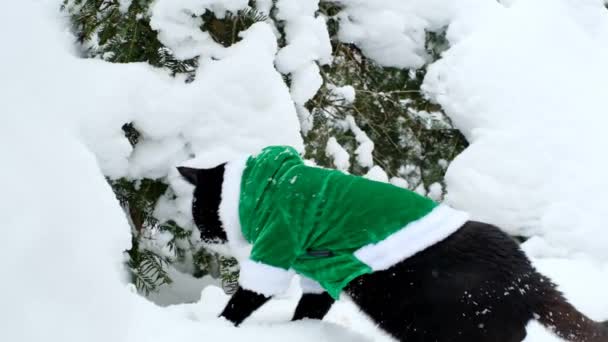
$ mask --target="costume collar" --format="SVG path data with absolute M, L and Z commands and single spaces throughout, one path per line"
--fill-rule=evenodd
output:
M 247 164 L 248 156 L 245 156 L 226 163 L 224 174 L 224 179 L 222 185 L 221 199 L 218 212 L 222 225 L 226 232 L 229 246 L 236 259 L 240 261 L 249 257 L 251 249 L 251 244 L 247 242 L 243 234 L 239 213 L 239 205 L 240 201 L 242 176 Z

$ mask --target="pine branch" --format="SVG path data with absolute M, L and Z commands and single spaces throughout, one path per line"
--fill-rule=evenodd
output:
M 169 264 L 169 260 L 163 258 L 148 250 L 142 250 L 140 251 L 135 249 L 130 252 L 131 257 L 128 263 L 128 266 L 131 271 L 133 282 L 138 290 L 148 295 L 152 292 L 157 291 L 158 287 L 167 284 L 173 283 L 165 269 L 165 267 Z

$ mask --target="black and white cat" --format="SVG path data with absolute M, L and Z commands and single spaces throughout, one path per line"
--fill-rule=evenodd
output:
M 385 270 L 359 276 L 344 287 L 344 293 L 382 329 L 398 340 L 410 342 L 520 342 L 526 337 L 526 324 L 534 318 L 565 340 L 576 342 L 608 342 L 608 324 L 592 321 L 567 302 L 551 280 L 536 271 L 515 241 L 496 227 L 485 223 L 469 221 L 449 237 Z M 228 235 L 218 212 L 222 199 L 225 163 L 211 169 L 178 168 L 181 175 L 195 187 L 192 208 L 194 222 L 199 229 L 204 242 L 230 247 Z M 240 286 L 220 315 L 238 325 L 271 298 Z M 305 318 L 322 319 L 333 304 L 333 299 L 326 293 L 313 291 L 302 296 L 293 315 L 294 320 Z

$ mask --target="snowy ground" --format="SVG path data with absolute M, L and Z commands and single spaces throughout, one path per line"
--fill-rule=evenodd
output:
M 257 24 L 238 47 L 224 51 L 223 59 L 208 65 L 200 82 L 187 86 L 143 65 L 114 65 L 77 58 L 63 20 L 57 14 L 58 1 L 21 0 L 0 11 L 0 129 L 0 220 L 2 227 L 0 302 L 0 340 L 13 342 L 53 341 L 70 342 L 217 340 L 312 341 L 381 341 L 385 338 L 346 301 L 332 309 L 328 322 L 286 322 L 292 312 L 297 291 L 266 306 L 239 329 L 216 317 L 227 298 L 214 287 L 206 287 L 198 303 L 160 307 L 134 294 L 121 269 L 122 251 L 130 246 L 129 226 L 103 175 L 137 174 L 144 171 L 163 173 L 187 154 L 184 145 L 197 149 L 209 164 L 220 155 L 275 142 L 301 145 L 296 114 L 289 91 L 272 65 L 276 48 L 270 28 Z M 608 118 L 605 102 L 608 74 L 608 14 L 597 0 L 529 0 L 493 2 L 470 0 L 461 12 L 449 6 L 440 21 L 451 22 L 449 37 L 453 47 L 430 70 L 424 89 L 444 107 L 473 144 L 451 166 L 448 175 L 449 203 L 472 212 L 476 217 L 500 224 L 511 231 L 535 236 L 524 247 L 541 271 L 551 276 L 580 309 L 595 319 L 608 319 L 608 209 L 608 182 L 605 178 L 608 137 L 604 132 Z M 150 157 L 143 148 L 132 157 L 130 147 L 120 136 L 121 123 L 140 119 L 148 135 L 167 148 L 164 153 Z M 354 36 L 370 54 L 387 57 L 368 40 L 382 37 L 382 27 L 375 26 L 376 34 Z M 399 18 L 402 12 L 422 1 L 389 1 L 388 18 Z M 535 324 L 530 325 L 528 342 L 548 342 L 557 340 Z M 202 123 L 196 113 L 203 103 L 211 110 Z M 365 2 L 348 1 L 356 18 Z M 442 0 L 425 1 L 428 8 L 441 9 Z M 216 88 L 208 80 L 228 80 Z M 236 131 L 241 139 L 228 139 Z M 82 85 L 96 84 L 93 90 Z

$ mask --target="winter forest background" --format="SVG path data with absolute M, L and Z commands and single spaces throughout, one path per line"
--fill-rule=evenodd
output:
M 190 214 L 191 187 L 177 176 L 175 165 L 211 167 L 230 158 L 270 144 L 290 144 L 302 151 L 309 162 L 405 187 L 472 213 L 474 218 L 499 225 L 519 241 L 538 267 L 555 279 L 573 302 L 594 319 L 608 319 L 608 223 L 607 137 L 608 13 L 604 0 L 256 0 L 24 0 L 8 3 L 0 14 L 0 153 L 2 157 L 0 213 L 5 238 L 0 258 L 5 281 L 0 284 L 4 306 L 0 311 L 2 341 L 162 341 L 188 339 L 266 340 L 271 341 L 351 341 L 388 340 L 346 301 L 335 305 L 327 322 L 287 322 L 298 295 L 297 284 L 285 297 L 266 306 L 238 330 L 216 317 L 233 289 L 239 272 L 235 262 L 202 249 Z M 537 326 L 531 324 L 529 341 L 558 341 Z

